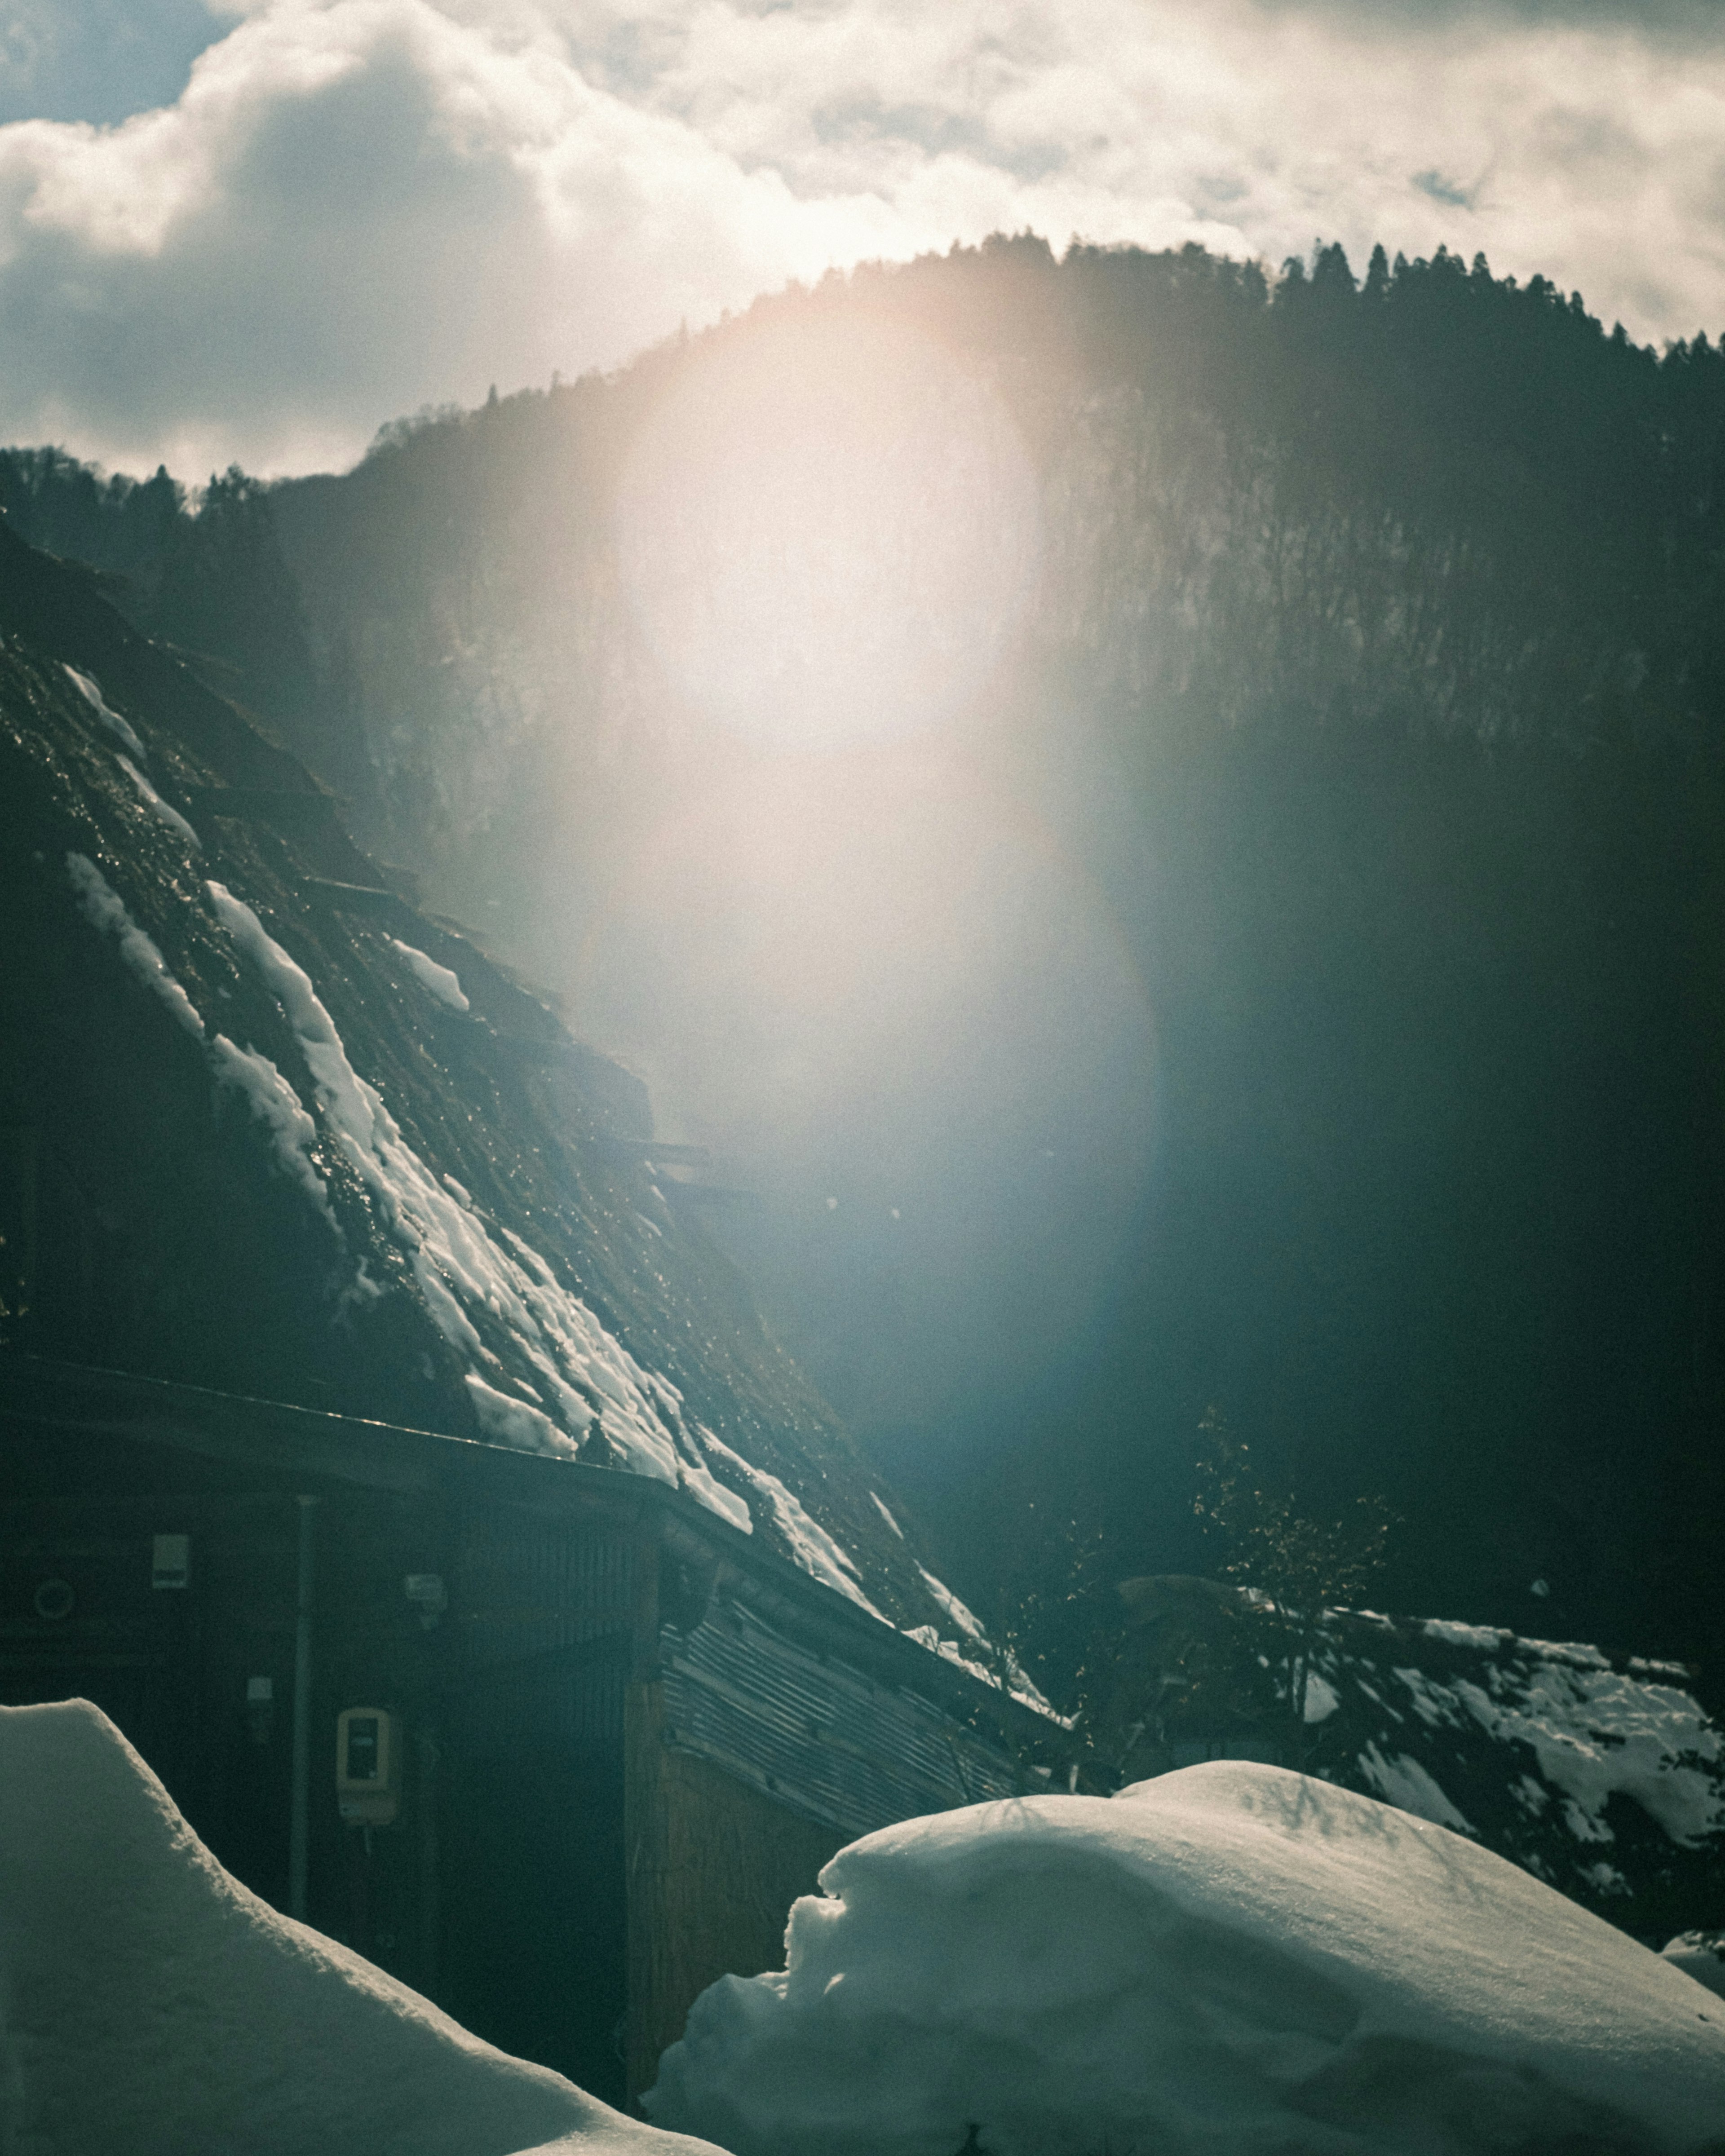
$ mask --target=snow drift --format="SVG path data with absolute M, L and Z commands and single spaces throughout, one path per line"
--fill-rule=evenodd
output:
M 83 1701 L 0 1711 L 0 2148 L 43 2156 L 323 2156 L 349 2148 L 387 2156 L 700 2156 L 701 2144 L 631 2123 L 548 2070 L 510 2058 L 468 2034 L 423 1999 L 336 1943 L 278 1914 L 225 1872 L 187 1827 L 158 1781 L 107 1718 Z
M 1669 1964 L 1512 1865 L 1452 1833 L 1369 1799 L 1273 1767 L 1218 1761 L 1136 1785 L 1112 1799 L 1048 1796 L 981 1805 L 883 1830 L 840 1851 L 791 1913 L 785 1973 L 720 1981 L 699 1999 L 646 2103 L 655 2122 L 708 2135 L 742 2156 L 953 2156 L 966 2145 L 1002 2156 L 1469 2156 L 1483 2150 L 1684 2156 L 1725 2148 L 1725 2008 Z

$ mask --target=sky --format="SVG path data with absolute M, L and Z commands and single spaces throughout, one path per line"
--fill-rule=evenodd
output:
M 18 0 L 0 15 L 0 440 L 56 443 L 119 470 L 171 469 L 193 480 L 233 460 L 264 474 L 345 467 L 392 418 L 604 367 L 793 279 L 1029 228 L 1051 240 L 1207 246 L 1274 264 L 1324 238 L 1350 249 L 1483 251 L 1498 274 L 1547 275 L 1648 341 L 1725 328 L 1725 8 L 1693 0 L 285 0 L 206 8 L 203 0 Z

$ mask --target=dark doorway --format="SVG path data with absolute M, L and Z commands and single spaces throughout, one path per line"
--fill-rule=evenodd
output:
M 625 2096 L 620 2026 L 625 1997 L 626 1914 L 621 1777 L 619 1763 L 545 1745 L 450 1761 L 448 1779 L 443 2002 L 458 2020 L 501 2049 L 551 2066 L 603 2100 L 621 2107 Z

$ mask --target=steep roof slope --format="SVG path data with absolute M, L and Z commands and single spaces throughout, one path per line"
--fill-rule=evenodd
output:
M 996 1661 L 885 1512 L 845 1430 L 765 1329 L 732 1265 L 655 1179 L 645 1089 L 567 1036 L 553 1014 L 460 933 L 388 891 L 305 769 L 116 614 L 86 573 L 29 549 L 0 527 L 0 1126 L 9 1127 L 14 1254 L 0 1338 L 85 1361 L 482 1438 L 680 1483 L 731 1524 L 762 1537 L 832 1589 L 978 1668 Z

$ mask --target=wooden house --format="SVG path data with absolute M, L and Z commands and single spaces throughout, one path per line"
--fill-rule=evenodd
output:
M 788 1905 L 844 1841 L 896 1819 L 1040 1784 L 1024 1762 L 1062 1732 L 1012 1660 L 913 1553 L 914 1530 L 761 1321 L 694 1207 L 666 1202 L 674 1148 L 655 1147 L 645 1095 L 450 923 L 423 916 L 351 843 L 329 795 L 182 664 L 127 629 L 83 575 L 0 534 L 0 1704 L 84 1695 L 113 1716 L 223 1862 L 273 1902 L 359 1947 L 487 2036 L 621 2102 L 645 2086 L 696 1994 L 720 1974 L 775 1965 Z

